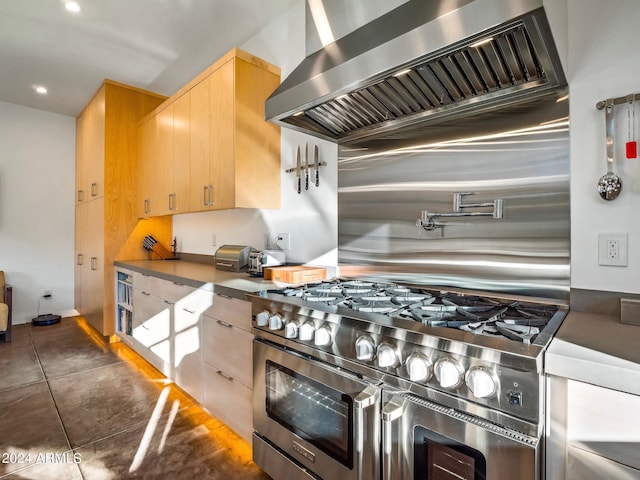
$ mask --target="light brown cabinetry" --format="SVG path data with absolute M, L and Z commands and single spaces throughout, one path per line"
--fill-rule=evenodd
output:
M 203 355 L 203 312 L 212 305 L 213 294 L 211 285 L 198 288 L 127 270 L 118 267 L 116 280 L 118 284 L 115 324 L 118 336 L 138 352 L 146 360 L 199 402 L 203 399 L 202 359 Z M 128 331 L 127 322 L 122 320 L 123 311 L 131 311 L 132 322 L 130 332 Z M 126 302 L 128 295 L 127 290 L 130 282 L 131 302 Z M 128 283 L 121 278 L 132 279 Z
M 151 116 L 140 124 L 139 137 L 141 144 L 141 151 L 138 172 L 139 182 L 137 212 L 139 217 L 169 215 L 188 211 L 189 189 L 190 133 L 190 114 L 191 102 L 190 95 L 186 94 L 172 102 L 165 104 Z
M 164 178 L 155 177 L 155 184 L 164 186 L 162 192 L 143 187 L 149 182 L 141 178 L 139 183 L 142 187 L 138 193 L 138 212 L 143 216 L 149 216 L 234 208 L 280 208 L 280 129 L 264 120 L 264 101 L 280 83 L 279 69 L 239 49 L 234 49 L 177 92 L 143 121 L 140 137 L 143 144 L 139 175 L 159 175 Z M 176 195 L 167 204 L 173 208 L 155 207 L 156 199 L 170 194 Z M 159 147 L 145 144 L 152 139 L 150 124 L 155 122 L 161 125 L 154 143 Z M 169 118 L 173 119 L 173 130 L 161 126 L 169 124 Z M 186 195 L 187 202 L 181 199 Z
M 76 146 L 76 249 L 75 290 L 76 308 L 102 335 L 110 335 L 114 333 L 113 313 L 114 309 L 114 276 L 113 261 L 119 259 L 146 258 L 146 252 L 140 247 L 143 236 L 151 233 L 168 246 L 171 242 L 171 217 L 161 217 L 139 226 L 134 212 L 136 184 L 137 141 L 136 127 L 141 118 L 162 103 L 164 97 L 114 82 L 106 80 L 77 119 Z
M 117 291 L 115 313 L 116 334 L 150 363 L 198 401 L 212 414 L 225 423 L 247 441 L 251 442 L 252 426 L 252 377 L 253 365 L 252 360 L 251 307 L 250 302 L 213 293 L 214 285 L 206 283 L 197 288 L 118 267 L 116 271 Z
M 82 203 L 104 196 L 104 187 L 105 173 L 103 169 L 105 153 L 105 122 L 106 88 L 101 88 L 78 118 L 77 123 L 76 170 L 76 203 Z
M 252 403 L 252 373 L 253 367 L 252 358 L 251 307 L 249 302 L 216 294 L 212 306 L 205 312 L 203 322 L 203 352 L 204 393 L 203 404 L 205 408 L 229 426 L 246 440 L 250 442 L 253 428 Z

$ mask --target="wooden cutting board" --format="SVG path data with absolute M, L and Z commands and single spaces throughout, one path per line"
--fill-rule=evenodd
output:
M 320 281 L 326 278 L 326 268 L 307 266 L 281 266 L 279 267 L 265 267 L 263 270 L 265 280 L 279 281 L 286 283 L 306 283 Z

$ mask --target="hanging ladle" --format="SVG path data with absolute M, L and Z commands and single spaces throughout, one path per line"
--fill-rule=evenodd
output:
M 607 164 L 607 173 L 600 178 L 598 182 L 598 192 L 602 199 L 609 201 L 616 199 L 620 193 L 622 186 L 622 182 L 619 176 L 613 172 L 614 135 L 614 126 L 613 99 L 606 100 L 605 112 L 606 142 Z

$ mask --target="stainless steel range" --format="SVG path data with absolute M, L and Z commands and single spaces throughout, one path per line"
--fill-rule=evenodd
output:
M 338 274 L 346 279 L 250 296 L 254 318 L 254 461 L 276 479 L 542 480 L 545 398 L 544 353 L 567 312 L 570 281 L 569 123 L 568 90 L 542 0 L 411 0 L 307 57 L 265 103 L 266 117 L 280 124 L 338 142 Z M 329 14 L 364 2 L 325 2 Z
M 542 471 L 542 435 L 544 427 L 544 394 L 543 353 L 567 312 L 565 305 L 532 298 L 502 297 L 480 292 L 431 289 L 358 280 L 338 280 L 249 296 L 253 305 L 255 342 L 254 359 L 254 389 L 255 461 L 278 480 L 290 465 L 298 465 L 297 478 L 377 478 L 377 464 L 381 463 L 382 479 L 446 478 L 479 479 L 539 479 Z M 343 406 L 342 435 L 324 438 L 319 430 L 328 424 L 327 403 L 337 411 L 326 389 L 335 393 L 335 388 L 303 374 L 309 366 L 334 370 L 333 379 L 356 377 L 361 383 L 351 389 L 338 388 L 334 398 L 352 397 Z M 305 412 L 299 421 L 285 421 L 270 409 L 269 395 L 288 399 L 290 410 Z M 316 440 L 329 441 L 338 437 L 347 448 L 341 453 L 349 461 L 341 463 Z M 276 352 L 275 358 L 296 357 L 297 372 L 290 368 L 292 381 L 271 381 L 289 368 L 272 359 L 268 352 Z M 368 415 L 368 431 L 359 403 L 366 402 L 381 415 L 379 425 Z M 366 438 L 368 442 L 364 463 L 362 453 L 355 460 L 356 447 Z M 288 467 L 272 466 L 275 451 Z

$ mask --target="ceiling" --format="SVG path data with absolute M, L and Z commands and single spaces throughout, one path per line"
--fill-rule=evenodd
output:
M 242 44 L 300 0 L 77 0 L 82 9 L 78 14 L 65 10 L 64 0 L 1 0 L 0 8 L 0 100 L 70 116 L 77 116 L 105 78 L 136 86 L 169 96 L 230 49 Z M 46 86 L 47 95 L 38 95 L 33 88 L 38 85 Z

